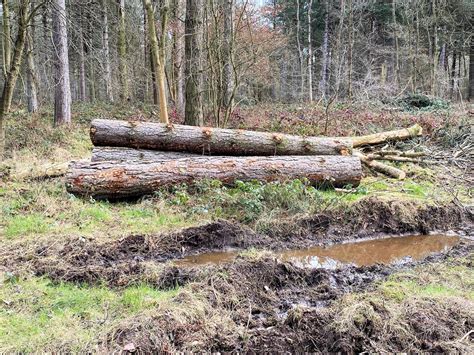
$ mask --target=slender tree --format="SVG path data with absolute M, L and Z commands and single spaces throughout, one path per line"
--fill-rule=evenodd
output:
M 54 68 L 55 89 L 54 122 L 55 126 L 62 125 L 66 125 L 71 123 L 71 95 L 69 69 L 68 46 L 67 23 L 67 16 L 65 0 L 55 0 L 53 6 L 52 12 L 53 30 L 53 46 Z
M 312 40 L 312 12 L 313 0 L 309 0 L 308 7 L 308 30 L 307 28 L 308 36 L 308 97 L 310 104 L 313 100 L 313 79 L 312 75 L 313 67 L 313 63 Z
M 114 98 L 112 88 L 112 75 L 110 59 L 109 27 L 108 12 L 107 4 L 107 0 L 101 0 L 101 10 L 103 31 L 102 34 L 102 47 L 103 51 L 104 71 L 104 80 L 105 84 L 106 98 L 109 102 L 113 102 Z
M 185 38 L 185 55 L 186 59 L 185 70 L 186 85 L 185 96 L 185 123 L 189 125 L 194 125 L 201 126 L 204 124 L 203 115 L 203 74 L 202 69 L 203 51 L 202 47 L 203 35 L 203 16 L 204 4 L 203 0 L 187 0 L 186 5 Z
M 470 102 L 474 101 L 474 35 L 471 35 L 470 45 L 469 64 L 469 82 L 468 99 Z
M 148 32 L 150 43 L 152 58 L 152 64 L 158 85 L 158 89 L 160 109 L 160 120 L 163 124 L 169 122 L 168 116 L 166 90 L 165 63 L 166 58 L 165 51 L 166 32 L 167 24 L 167 16 L 168 9 L 166 1 L 164 1 L 161 13 L 161 24 L 162 24 L 160 41 L 158 41 L 158 37 L 156 31 L 155 20 L 155 16 L 151 1 L 152 0 L 143 0 L 144 9 L 147 15 Z
M 125 0 L 118 0 L 118 15 L 119 19 L 118 34 L 118 45 L 119 67 L 119 73 L 121 86 L 120 97 L 122 101 L 129 100 L 129 93 L 127 61 L 126 55 L 127 51 L 126 36 L 125 8 Z
M 11 57 L 11 38 L 10 23 L 9 0 L 2 0 L 3 14 L 3 36 L 2 40 L 3 48 L 3 72 L 5 79 L 10 69 Z
M 223 76 L 223 95 L 222 102 L 224 110 L 224 122 L 227 122 L 232 110 L 234 103 L 234 86 L 235 84 L 233 66 L 233 55 L 234 19 L 234 0 L 223 0 L 223 14 L 224 18 L 223 23 Z

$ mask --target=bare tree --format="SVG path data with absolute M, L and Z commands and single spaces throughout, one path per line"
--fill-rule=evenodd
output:
M 313 86 L 312 79 L 313 62 L 312 41 L 312 10 L 313 0 L 309 0 L 308 7 L 308 62 L 308 99 L 310 103 L 313 101 Z
M 54 125 L 63 125 L 71 123 L 71 95 L 69 69 L 68 46 L 67 23 L 66 19 L 67 17 L 65 0 L 55 0 L 52 11 L 53 29 L 53 42 L 54 70 L 55 86 Z
M 11 57 L 11 38 L 10 23 L 9 0 L 2 0 L 3 14 L 3 35 L 2 39 L 3 49 L 3 72 L 5 79 L 10 69 Z
M 119 18 L 118 37 L 118 45 L 119 67 L 119 71 L 121 87 L 120 96 L 121 100 L 124 101 L 129 99 L 129 93 L 127 61 L 126 55 L 127 51 L 126 36 L 125 9 L 125 0 L 118 0 L 118 14 Z
M 107 0 L 101 0 L 102 13 L 102 24 L 103 28 L 102 39 L 103 54 L 104 68 L 104 79 L 105 85 L 106 97 L 109 102 L 113 102 L 114 98 L 112 88 L 112 79 L 110 57 L 109 30 L 109 25 L 107 4 Z

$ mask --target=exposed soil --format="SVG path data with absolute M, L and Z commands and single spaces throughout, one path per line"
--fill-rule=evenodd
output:
M 189 297 L 185 292 L 177 302 L 185 309 L 193 309 L 189 313 L 163 310 L 152 316 L 141 315 L 134 320 L 118 326 L 103 345 L 109 351 L 122 349 L 127 344 L 133 344 L 136 349 L 146 352 L 158 351 L 265 352 L 296 352 L 309 351 L 313 352 L 410 351 L 431 351 L 435 352 L 454 351 L 468 352 L 473 347 L 458 340 L 474 327 L 474 304 L 455 299 L 451 304 L 443 301 L 433 303 L 422 299 L 402 305 L 403 313 L 396 320 L 390 306 L 373 301 L 367 301 L 358 318 L 341 321 L 337 302 L 345 292 L 369 290 L 373 283 L 402 268 L 411 267 L 425 263 L 445 261 L 449 258 L 471 255 L 470 266 L 472 264 L 473 243 L 463 243 L 445 253 L 429 257 L 423 261 L 402 265 L 362 267 L 346 267 L 332 271 L 321 269 L 304 269 L 269 258 L 255 260 L 241 259 L 201 275 L 200 280 L 192 284 L 192 292 L 199 295 L 198 299 L 203 299 L 202 303 L 196 303 L 196 297 Z
M 474 326 L 473 304 L 462 300 L 433 304 L 423 300 L 401 306 L 397 315 L 387 304 L 365 301 L 362 317 L 342 321 L 337 304 L 347 292 L 370 290 L 376 281 L 404 268 L 454 259 L 472 265 L 474 242 L 465 240 L 450 249 L 418 261 L 360 267 L 346 266 L 333 270 L 301 268 L 289 262 L 283 262 L 271 256 L 239 257 L 231 263 L 197 268 L 178 268 L 167 261 L 183 256 L 231 247 L 243 249 L 251 247 L 266 249 L 294 248 L 373 236 L 381 234 L 421 233 L 462 227 L 469 231 L 473 223 L 471 214 L 453 205 L 437 207 L 420 205 L 413 202 L 388 201 L 366 198 L 345 211 L 332 211 L 299 221 L 290 228 L 291 223 L 278 225 L 270 234 L 258 234 L 246 227 L 226 221 L 220 221 L 170 234 L 145 236 L 139 235 L 129 236 L 120 240 L 101 244 L 81 238 L 70 238 L 29 249 L 22 245 L 0 252 L 0 268 L 13 273 L 45 275 L 56 281 L 104 283 L 114 288 L 145 281 L 161 289 L 189 283 L 192 295 L 182 291 L 176 301 L 182 306 L 172 311 L 162 308 L 149 315 L 140 315 L 133 321 L 117 325 L 102 343 L 103 351 L 120 351 L 132 343 L 134 349 L 144 352 L 208 351 L 271 352 L 306 351 L 339 352 L 381 351 L 398 352 L 402 351 L 469 352 L 473 347 L 461 340 Z
M 181 257 L 230 247 L 242 249 L 252 247 L 273 250 L 294 249 L 339 242 L 346 240 L 374 237 L 384 234 L 420 233 L 425 234 L 434 230 L 457 228 L 472 229 L 473 221 L 471 214 L 454 205 L 440 206 L 427 206 L 410 201 L 382 200 L 375 198 L 368 198 L 358 202 L 345 211 L 335 210 L 298 221 L 278 223 L 270 234 L 257 234 L 248 227 L 222 220 L 172 233 L 146 236 L 140 235 L 132 235 L 119 240 L 100 244 L 83 238 L 70 238 L 34 247 L 18 246 L 3 251 L 0 255 L 0 267 L 12 273 L 24 271 L 38 275 L 46 275 L 54 280 L 87 283 L 101 283 L 105 282 L 111 286 L 124 286 L 139 280 L 143 280 L 151 263 L 159 270 L 160 279 L 153 282 L 159 286 L 180 285 L 190 280 L 195 272 L 174 267 L 166 261 Z

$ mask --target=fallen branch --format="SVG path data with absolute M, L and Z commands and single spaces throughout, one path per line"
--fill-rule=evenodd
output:
M 371 145 L 383 143 L 389 141 L 395 141 L 413 138 L 422 135 L 422 127 L 418 123 L 408 128 L 390 131 L 383 132 L 374 134 L 351 138 L 354 148 L 363 146 L 367 145 Z
M 406 173 L 402 170 L 379 162 L 379 161 L 372 160 L 362 153 L 358 151 L 353 151 L 353 155 L 360 158 L 361 162 L 371 169 L 375 171 L 379 172 L 383 174 L 397 179 L 402 180 L 406 177 Z

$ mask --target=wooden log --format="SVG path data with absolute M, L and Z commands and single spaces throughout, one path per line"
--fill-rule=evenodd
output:
M 338 187 L 349 185 L 356 186 L 360 183 L 362 173 L 360 159 L 352 156 L 286 156 L 284 157 L 206 157 L 186 158 L 160 163 L 142 161 L 138 162 L 89 162 L 85 161 L 73 162 L 66 177 L 66 183 L 67 191 L 76 195 L 89 196 L 96 198 L 118 199 L 141 196 L 152 193 L 161 187 L 169 186 L 183 183 L 192 184 L 195 180 L 210 179 L 217 179 L 228 185 L 232 185 L 237 180 L 247 181 L 256 180 L 267 182 L 307 178 L 312 185 L 326 184 Z
M 354 156 L 359 157 L 362 163 L 368 167 L 373 170 L 394 178 L 402 180 L 406 178 L 406 174 L 404 171 L 386 164 L 381 163 L 377 161 L 372 160 L 362 153 L 358 151 L 353 151 Z
M 352 150 L 352 140 L 347 138 L 305 137 L 276 133 L 202 127 L 144 122 L 96 119 L 91 122 L 90 136 L 94 146 L 106 146 L 139 148 L 164 151 L 184 152 L 211 155 L 247 155 L 261 156 L 284 155 L 350 155 Z
M 354 148 L 366 145 L 371 145 L 383 143 L 389 141 L 395 141 L 413 138 L 422 135 L 422 127 L 416 124 L 408 128 L 384 132 L 368 135 L 357 137 L 352 137 L 353 146 Z
M 100 161 L 148 161 L 161 162 L 190 157 L 200 157 L 201 155 L 186 153 L 172 152 L 166 152 L 142 149 L 137 149 L 122 147 L 93 147 L 91 161 L 95 162 Z

